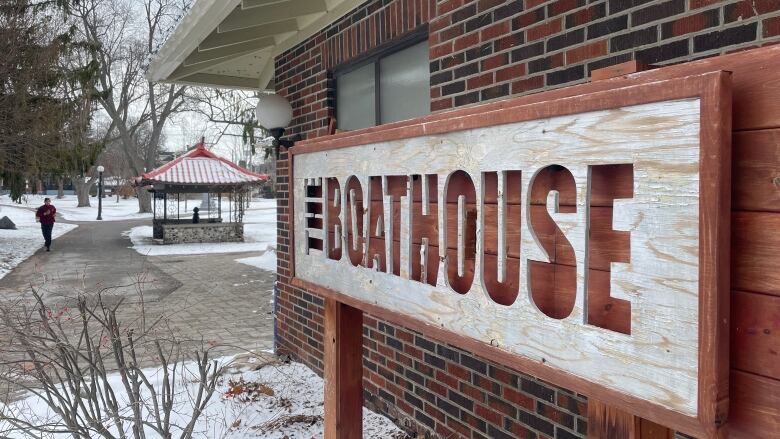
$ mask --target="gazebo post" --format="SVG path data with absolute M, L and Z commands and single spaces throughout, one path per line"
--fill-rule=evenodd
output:
M 168 195 L 167 191 L 165 192 L 164 193 L 164 212 L 163 221 L 167 221 L 167 195 Z

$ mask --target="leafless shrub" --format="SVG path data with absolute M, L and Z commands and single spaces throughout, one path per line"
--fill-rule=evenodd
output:
M 219 363 L 209 358 L 209 350 L 202 344 L 178 339 L 163 317 L 147 317 L 142 306 L 136 318 L 124 323 L 118 313 L 121 307 L 123 317 L 131 305 L 108 295 L 105 290 L 75 297 L 73 308 L 58 308 L 47 304 L 40 292 L 33 289 L 32 299 L 0 304 L 0 338 L 3 348 L 0 352 L 0 384 L 6 391 L 21 390 L 34 397 L 0 406 L 0 436 L 26 437 L 119 438 L 144 439 L 148 436 L 167 438 L 192 438 L 198 421 L 214 393 L 223 370 Z M 158 368 L 142 368 L 157 363 Z

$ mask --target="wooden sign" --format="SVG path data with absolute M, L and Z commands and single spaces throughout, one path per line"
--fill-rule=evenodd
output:
M 717 73 L 590 93 L 571 98 L 520 105 L 494 104 L 326 138 L 293 148 L 291 226 L 294 242 L 294 283 L 526 372 L 691 434 L 715 437 L 724 421 L 727 391 L 723 319 L 727 316 L 730 96 L 728 73 Z

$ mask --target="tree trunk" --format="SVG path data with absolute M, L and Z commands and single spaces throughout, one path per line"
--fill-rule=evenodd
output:
M 138 188 L 136 189 L 139 206 L 139 213 L 152 213 L 151 200 L 151 195 L 149 191 L 143 188 Z
M 73 182 L 78 201 L 77 207 L 90 207 L 89 193 L 91 188 L 94 184 L 94 179 L 90 179 L 85 181 L 81 176 Z
M 64 178 L 59 176 L 58 180 L 57 185 L 58 183 L 58 188 L 57 199 L 63 199 L 64 197 Z

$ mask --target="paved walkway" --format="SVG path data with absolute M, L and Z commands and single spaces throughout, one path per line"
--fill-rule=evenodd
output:
M 81 292 L 91 293 L 104 289 L 111 301 L 123 300 L 119 310 L 120 317 L 133 321 L 139 317 L 142 304 L 148 322 L 162 315 L 177 337 L 202 341 L 212 348 L 212 357 L 250 350 L 271 349 L 273 341 L 272 292 L 275 274 L 235 262 L 239 258 L 258 255 L 257 253 L 160 256 L 146 257 L 129 248 L 132 243 L 121 233 L 139 225 L 149 225 L 147 220 L 77 223 L 79 227 L 54 241 L 51 252 L 39 251 L 0 280 L 0 299 L 30 297 L 30 289 L 35 288 L 43 292 L 48 305 L 57 307 L 72 306 L 75 296 Z

